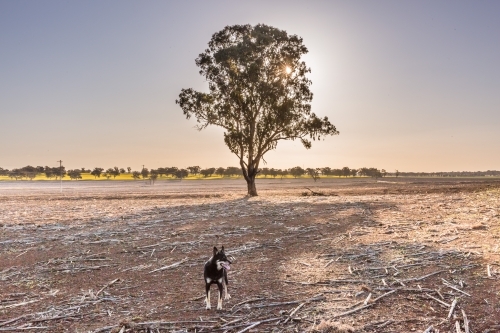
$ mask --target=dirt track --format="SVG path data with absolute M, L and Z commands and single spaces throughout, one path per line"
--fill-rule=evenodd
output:
M 259 198 L 244 197 L 245 184 L 241 180 L 164 182 L 149 186 L 142 182 L 65 182 L 62 196 L 56 182 L 0 182 L 0 330 L 39 332 L 119 332 L 144 332 L 149 328 L 163 332 L 238 332 L 255 324 L 250 332 L 293 332 L 300 331 L 349 332 L 422 332 L 431 326 L 442 332 L 456 332 L 456 322 L 464 329 L 468 320 L 471 332 L 500 332 L 500 181 L 492 179 L 388 179 L 379 182 L 369 179 L 347 180 L 261 180 L 258 184 Z M 236 259 L 229 274 L 231 300 L 224 303 L 224 311 L 204 310 L 202 268 L 214 245 L 223 245 Z M 327 196 L 309 196 L 312 192 L 305 187 Z

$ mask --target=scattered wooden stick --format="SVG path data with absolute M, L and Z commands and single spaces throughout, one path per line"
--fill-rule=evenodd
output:
M 387 296 L 397 291 L 394 289 L 380 296 L 373 300 L 373 302 L 369 304 L 361 306 L 352 310 L 347 311 L 340 314 L 338 314 L 331 317 L 333 318 L 337 318 L 348 315 L 367 308 L 372 306 L 377 303 L 376 302 L 382 298 Z
M 372 294 L 373 293 L 369 293 L 369 294 L 365 300 L 363 304 L 366 305 L 367 305 L 371 298 Z
M 242 321 L 245 318 L 240 318 L 233 320 L 222 325 L 221 328 L 223 328 L 232 324 Z
M 293 316 L 296 312 L 306 304 L 306 302 L 305 302 L 303 303 L 302 303 L 298 306 L 290 313 L 288 317 L 284 322 L 286 324 Z
M 461 309 L 463 317 L 465 333 L 470 333 L 469 324 L 469 322 L 465 312 L 463 309 Z
M 85 313 L 72 313 L 72 314 L 56 316 L 54 317 L 31 320 L 32 323 L 37 323 L 55 320 L 67 318 L 76 317 L 82 317 L 89 314 L 90 313 L 83 314 Z
M 150 273 L 152 273 L 169 269 L 174 268 L 188 261 L 188 258 L 186 258 L 176 263 L 159 268 L 149 272 Z
M 241 305 L 248 303 L 254 302 L 256 301 L 263 300 L 263 298 L 256 298 L 248 300 L 247 300 L 239 303 L 235 305 L 231 308 L 231 310 L 232 312 L 234 308 Z M 204 297 L 206 296 L 202 296 L 202 298 Z
M 434 331 L 434 329 L 432 325 L 428 327 L 423 333 L 430 333 Z
M 18 317 L 8 320 L 4 322 L 0 323 L 0 327 L 17 321 L 29 315 L 24 314 L 26 315 L 22 315 Z
M 320 295 L 310 298 L 306 300 L 302 300 L 283 302 L 273 303 L 258 305 L 253 306 L 252 308 L 275 307 L 273 306 L 289 305 L 298 304 L 302 302 L 308 302 L 324 300 L 325 298 L 321 293 Z
M 471 295 L 464 291 L 452 285 L 451 283 L 444 279 L 442 279 L 443 283 L 444 284 L 448 287 L 459 292 L 464 294 L 468 296 L 472 296 Z
M 95 295 L 96 298 L 104 289 L 105 289 L 116 283 L 117 282 L 121 280 L 118 278 L 116 279 L 115 279 L 104 286 L 98 291 L 97 292 Z
M 313 193 L 311 194 L 314 196 L 325 196 L 325 194 L 321 192 L 316 192 L 307 187 L 304 187 Z
M 440 299 L 434 297 L 426 293 L 425 295 L 430 298 L 447 307 L 448 309 L 451 305 L 445 302 L 440 300 Z
M 186 301 L 186 302 L 190 302 L 193 301 L 200 300 L 206 297 L 206 295 L 203 295 L 198 297 L 192 298 Z
M 252 323 L 250 326 L 248 326 L 244 329 L 237 332 L 238 333 L 242 333 L 247 331 L 263 323 L 269 322 L 272 321 L 282 319 L 279 317 L 275 317 L 277 318 L 272 318 Z
M 26 301 L 18 303 L 6 305 L 4 306 L 0 306 L 0 310 L 3 309 L 12 308 L 22 306 L 33 303 L 40 301 L 40 299 L 38 299 L 36 300 Z
M 460 324 L 458 320 L 455 322 L 456 333 L 462 333 L 460 328 Z
M 46 326 L 33 326 L 31 327 L 20 327 L 4 328 L 0 328 L 0 331 L 13 331 L 15 332 L 27 330 L 45 329 L 50 328 Z
M 453 285 L 446 284 L 446 286 L 461 293 L 462 293 L 467 296 L 471 296 L 470 294 L 458 288 L 453 286 Z
M 459 299 L 455 298 L 452 303 L 450 309 L 449 313 L 447 318 L 450 319 L 452 315 L 457 304 L 458 300 Z
M 381 324 L 377 325 L 377 328 L 383 328 L 393 323 L 395 321 L 391 320 L 387 320 L 387 321 Z
M 429 277 L 446 271 L 447 270 L 442 270 L 438 271 L 431 273 L 428 274 L 417 278 L 413 278 L 401 280 L 398 281 L 401 282 L 407 282 L 420 281 Z
M 248 326 L 244 329 L 237 332 L 238 333 L 242 333 L 247 331 L 261 324 L 260 320 L 259 322 L 256 322 L 252 324 L 249 326 Z

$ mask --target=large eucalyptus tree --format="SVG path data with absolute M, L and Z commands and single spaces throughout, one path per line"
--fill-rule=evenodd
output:
M 330 123 L 327 117 L 320 118 L 311 112 L 311 103 L 313 95 L 309 88 L 312 82 L 305 76 L 310 70 L 300 57 L 309 51 L 303 44 L 302 38 L 270 26 L 260 24 L 255 26 L 247 25 L 228 26 L 213 35 L 206 50 L 196 59 L 196 64 L 209 84 L 209 93 L 199 92 L 192 89 L 182 89 L 177 101 L 187 118 L 193 116 L 197 119 L 199 131 L 212 124 L 225 129 L 224 140 L 230 151 L 238 157 L 243 174 L 248 186 L 248 195 L 257 196 L 255 178 L 259 169 L 259 164 L 267 152 L 276 148 L 278 141 L 299 139 L 307 150 L 311 145 L 311 140 L 317 140 L 322 136 L 339 134 L 335 127 Z

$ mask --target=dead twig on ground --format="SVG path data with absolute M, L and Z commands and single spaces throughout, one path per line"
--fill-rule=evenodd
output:
M 111 286 L 117 282 L 121 280 L 118 278 L 116 279 L 115 279 L 104 286 L 98 291 L 97 292 L 95 295 L 97 298 L 99 294 L 105 289 Z
M 347 311 L 340 314 L 335 315 L 331 318 L 337 318 L 342 317 L 348 315 L 375 305 L 377 301 L 395 292 L 396 292 L 396 290 L 392 290 L 376 298 L 372 301 L 372 303 L 356 308 L 352 310 Z
M 188 258 L 186 258 L 182 260 L 173 264 L 162 267 L 149 272 L 150 273 L 152 273 L 162 271 L 169 269 L 174 268 L 181 265 L 182 264 L 188 261 Z

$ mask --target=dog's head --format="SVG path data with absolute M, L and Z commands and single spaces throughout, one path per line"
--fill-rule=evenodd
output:
M 221 250 L 218 250 L 215 246 L 213 249 L 213 255 L 212 260 L 216 265 L 218 270 L 220 270 L 223 268 L 229 271 L 231 262 L 227 257 L 224 251 L 224 246 L 222 246 Z

